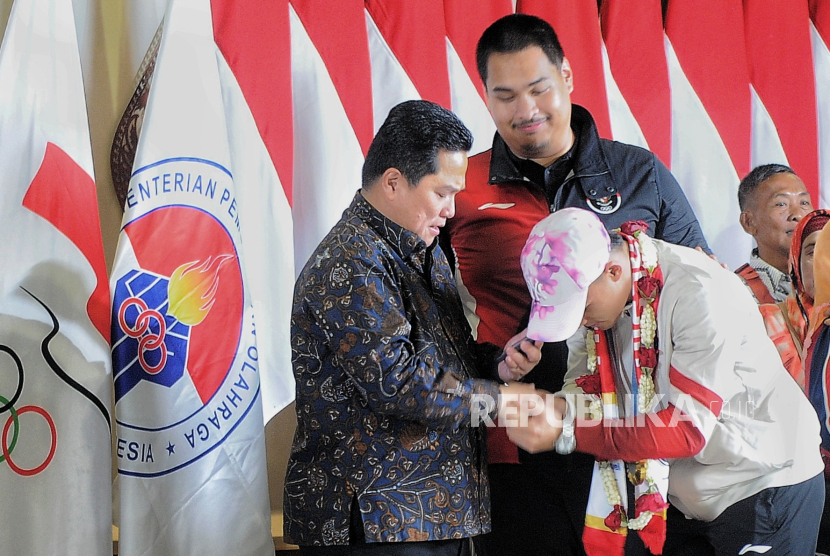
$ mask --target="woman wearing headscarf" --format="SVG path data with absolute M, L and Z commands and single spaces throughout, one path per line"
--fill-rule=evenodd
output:
M 814 304 L 815 286 L 813 266 L 815 244 L 820 233 L 830 219 L 830 210 L 819 209 L 807 214 L 798 224 L 793 233 L 789 259 L 789 270 L 793 291 L 785 301 L 775 304 L 764 304 L 760 306 L 768 334 L 775 344 L 786 368 L 802 389 L 806 392 L 806 378 L 803 363 L 804 345 Z
M 821 452 L 825 465 L 825 480 L 826 494 L 830 496 L 830 430 L 828 422 L 830 411 L 826 394 L 830 385 L 830 356 L 830 289 L 830 226 L 826 226 L 817 236 L 813 253 L 813 266 L 810 278 L 814 284 L 813 306 L 811 310 L 804 343 L 804 371 L 805 393 L 816 411 L 820 422 L 821 444 Z M 820 526 L 817 548 L 817 553 L 830 554 L 830 497 L 826 497 L 825 505 Z

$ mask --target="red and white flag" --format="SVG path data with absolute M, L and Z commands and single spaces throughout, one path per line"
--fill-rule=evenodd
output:
M 361 184 L 361 171 L 364 157 L 373 136 L 372 117 L 372 79 L 363 2 L 359 0 L 343 0 L 333 3 L 320 0 L 292 0 L 290 4 L 291 70 L 294 117 L 294 143 L 293 204 L 295 267 L 301 269 L 320 241 L 337 221 Z
M 671 96 L 666 58 L 661 0 L 605 0 L 601 6 L 601 23 L 603 39 L 605 75 L 612 131 L 615 140 L 644 147 L 654 152 L 667 167 L 671 165 Z
M 374 108 L 374 130 L 378 129 L 385 119 L 390 109 L 401 102 L 416 99 L 426 99 L 450 109 L 451 103 L 446 44 L 446 30 L 444 22 L 444 8 L 442 0 L 423 0 L 419 2 L 402 2 L 398 0 L 366 0 L 367 26 L 371 59 Z
M 672 172 L 679 182 L 696 214 L 709 245 L 721 261 L 733 269 L 749 259 L 752 239 L 740 228 L 737 190 L 740 179 L 750 170 L 750 148 L 751 104 L 741 0 L 673 0 L 668 7 L 666 19 L 666 49 L 672 96 Z
M 819 185 L 818 170 L 818 141 L 815 81 L 813 71 L 809 10 L 807 0 L 743 0 L 744 20 L 752 95 L 752 138 L 751 167 L 768 163 L 789 164 L 803 181 L 814 201 L 818 202 Z M 782 75 L 787 75 L 787 86 L 782 88 Z
M 487 2 L 476 0 L 444 0 L 444 8 L 447 36 L 447 56 L 452 109 L 471 131 L 474 137 L 474 143 L 470 155 L 485 151 L 491 147 L 496 128 L 484 101 L 484 88 L 478 73 L 475 52 L 478 41 L 486 28 L 499 18 L 512 13 L 513 7 L 510 0 L 491 0 Z
M 215 41 L 222 55 L 218 59 L 231 161 L 236 187 L 245 269 L 258 331 L 257 343 L 264 424 L 294 400 L 295 393 L 290 344 L 290 318 L 294 286 L 293 223 L 290 204 L 293 174 L 293 125 L 291 101 L 289 16 L 287 2 L 238 2 L 234 0 L 211 0 Z
M 120 478 L 120 555 L 168 556 L 213 554 L 273 555 L 260 381 L 265 354 L 259 350 L 260 337 L 270 332 L 261 326 L 250 274 L 259 268 L 250 264 L 251 252 L 241 238 L 258 224 L 243 208 L 253 202 L 260 184 L 250 182 L 271 176 L 271 194 L 283 194 L 281 185 L 273 183 L 274 165 L 262 141 L 251 143 L 245 138 L 259 137 L 255 120 L 236 79 L 214 38 L 210 0 L 172 0 L 169 5 L 130 183 L 121 235 L 111 278 L 113 294 L 112 360 L 117 423 L 115 460 Z M 278 210 L 280 205 L 266 195 L 261 201 Z M 291 219 L 278 211 L 274 218 Z
M 80 554 L 102 556 L 112 553 L 111 510 L 111 370 L 108 345 L 110 333 L 109 294 L 99 220 L 87 115 L 73 8 L 70 0 L 15 0 L 0 50 L 0 238 L 0 407 L 0 501 L 0 542 L 3 554 Z
M 820 186 L 820 194 L 818 199 L 814 197 L 814 205 L 822 207 L 830 207 L 830 86 L 830 28 L 830 0 L 810 0 L 811 29 L 817 110 Z

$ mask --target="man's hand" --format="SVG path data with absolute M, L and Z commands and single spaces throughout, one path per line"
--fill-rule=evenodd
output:
M 504 360 L 499 363 L 498 368 L 499 378 L 506 383 L 512 381 L 520 380 L 537 365 L 541 358 L 541 348 L 544 342 L 530 340 L 526 338 L 526 329 L 521 332 L 510 339 L 504 349 Z M 517 350 L 515 345 L 519 345 Z
M 562 430 L 562 419 L 567 409 L 565 400 L 560 398 L 553 398 L 552 394 L 538 389 L 537 393 L 547 400 L 541 413 L 537 413 L 529 408 L 527 404 L 518 403 L 519 419 L 512 421 L 512 426 L 508 422 L 507 433 L 510 440 L 523 449 L 531 453 L 535 453 L 553 450 L 555 441 L 559 438 Z M 523 427 L 522 411 L 526 411 L 529 415 Z
M 724 263 L 720 263 L 714 253 L 706 255 L 716 262 L 718 262 L 724 269 L 729 270 L 728 266 Z M 698 246 L 694 249 L 704 254 L 706 254 L 706 253 L 701 246 Z

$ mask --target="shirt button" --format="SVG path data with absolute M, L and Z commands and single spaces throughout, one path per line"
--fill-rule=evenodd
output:
M 597 195 L 597 190 L 593 189 L 592 189 L 588 191 L 588 195 L 592 197 Z
M 610 193 L 614 193 L 616 192 L 616 188 L 614 187 L 607 187 L 606 190 Z

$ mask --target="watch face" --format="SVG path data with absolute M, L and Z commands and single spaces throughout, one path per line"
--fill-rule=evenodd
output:
M 576 440 L 574 434 L 574 416 L 569 403 L 567 413 L 563 416 L 562 429 L 559 437 L 554 443 L 554 447 L 557 453 L 564 455 L 572 453 L 576 447 Z

